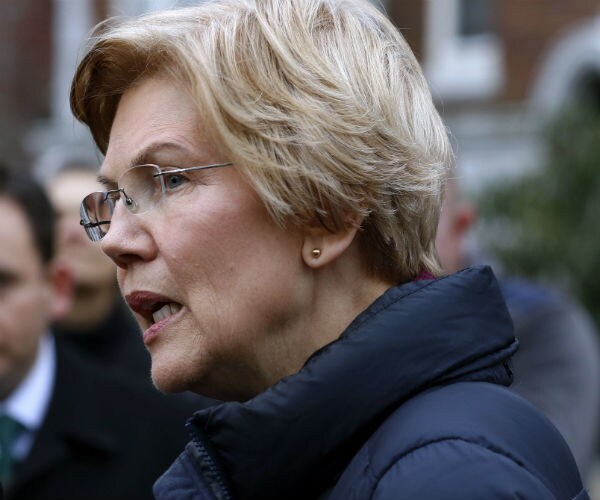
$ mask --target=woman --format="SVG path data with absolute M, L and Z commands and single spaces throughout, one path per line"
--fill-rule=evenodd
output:
M 470 269 L 440 280 L 434 244 L 443 180 L 451 158 L 447 137 L 411 50 L 391 23 L 367 2 L 320 0 L 226 0 L 101 27 L 74 78 L 71 101 L 75 116 L 88 125 L 105 158 L 99 176 L 108 191 L 89 195 L 82 203 L 82 225 L 117 265 L 120 288 L 143 330 L 143 340 L 152 356 L 152 380 L 162 392 L 189 390 L 228 401 L 194 416 L 188 424 L 193 441 L 154 487 L 157 498 L 505 498 L 520 494 L 530 498 L 585 498 L 573 460 L 557 432 L 528 405 L 499 386 L 510 384 L 509 358 L 516 348 L 509 318 L 492 273 L 488 268 Z

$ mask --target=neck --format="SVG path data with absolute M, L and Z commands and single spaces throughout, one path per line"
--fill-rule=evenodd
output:
M 394 284 L 367 276 L 363 272 L 353 273 L 347 273 L 341 270 L 330 269 L 318 278 L 319 283 L 317 287 L 318 291 L 315 295 L 313 308 L 315 320 L 311 323 L 316 325 L 312 338 L 313 347 L 307 358 L 320 348 L 336 340 L 357 316 L 362 312 L 389 288 Z
M 13 393 L 25 379 L 33 366 L 39 351 L 39 345 L 35 348 L 35 352 L 26 363 L 16 366 L 10 367 L 9 370 L 0 377 L 0 401 L 3 402 L 13 394 Z
M 307 303 L 296 319 L 289 322 L 289 327 L 281 332 L 281 341 L 274 345 L 274 350 L 268 358 L 272 363 L 265 372 L 264 386 L 260 392 L 284 377 L 298 372 L 306 362 L 315 352 L 338 339 L 353 320 L 389 288 L 394 284 L 368 276 L 360 264 L 360 259 L 343 256 L 331 265 L 312 271 L 312 275 L 307 281 Z

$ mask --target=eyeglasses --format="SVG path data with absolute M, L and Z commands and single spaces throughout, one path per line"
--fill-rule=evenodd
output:
M 147 164 L 135 166 L 125 171 L 118 180 L 118 188 L 104 192 L 95 192 L 88 195 L 83 199 L 80 208 L 81 223 L 91 241 L 99 241 L 107 234 L 117 200 L 122 199 L 126 208 L 133 214 L 142 214 L 150 211 L 168 194 L 182 189 L 190 180 L 183 173 L 194 171 L 229 166 L 231 162 L 185 168 L 175 168 L 163 169 L 157 165 Z

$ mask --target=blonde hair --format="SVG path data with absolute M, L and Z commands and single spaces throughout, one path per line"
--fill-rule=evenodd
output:
M 451 156 L 446 130 L 435 108 L 421 70 L 404 38 L 386 17 L 368 2 L 359 0 L 219 0 L 192 7 L 151 14 L 117 23 L 110 21 L 100 24 L 76 73 L 71 90 L 71 106 L 75 116 L 88 125 L 101 152 L 106 153 L 111 127 L 121 94 L 142 79 L 162 72 L 184 83 L 196 101 L 212 140 L 249 180 L 277 224 L 320 222 L 334 232 L 362 220 L 359 237 L 366 269 L 374 275 L 397 283 L 409 280 L 422 271 L 439 273 L 434 243 L 444 178 Z

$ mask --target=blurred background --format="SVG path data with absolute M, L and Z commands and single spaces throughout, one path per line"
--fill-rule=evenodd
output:
M 452 134 L 462 188 L 468 196 L 487 201 L 480 207 L 485 224 L 500 237 L 489 243 L 504 265 L 560 281 L 562 285 L 572 287 L 598 320 L 600 316 L 600 283 L 590 271 L 600 259 L 596 244 L 595 216 L 600 216 L 596 160 L 599 148 L 597 117 L 600 107 L 600 0 L 390 0 L 379 2 L 401 29 L 423 65 L 437 103 Z M 65 151 L 92 150 L 89 135 L 71 116 L 68 106 L 69 83 L 92 26 L 108 16 L 138 14 L 146 11 L 199 3 L 195 0 L 0 0 L 0 158 L 10 165 L 37 164 L 43 171 L 44 165 L 58 162 Z M 504 186 L 517 181 L 519 195 L 508 202 Z M 511 244 L 518 239 L 520 252 L 514 254 Z M 543 253 L 535 256 L 530 247 Z M 549 270 L 538 269 L 542 262 Z M 487 196 L 491 186 L 494 196 Z
M 563 290 L 585 305 L 598 325 L 600 321 L 600 227 L 600 0 L 389 0 L 376 3 L 385 9 L 403 33 L 423 65 L 435 99 L 451 133 L 460 184 L 465 196 L 477 203 L 480 221 L 470 249 L 507 272 L 531 277 Z M 135 15 L 146 11 L 193 4 L 199 1 L 143 0 L 0 0 L 0 161 L 19 168 L 26 164 L 42 172 L 76 152 L 102 160 L 93 148 L 89 135 L 71 116 L 68 105 L 70 81 L 92 26 L 108 16 Z

